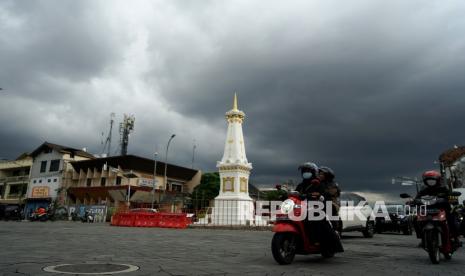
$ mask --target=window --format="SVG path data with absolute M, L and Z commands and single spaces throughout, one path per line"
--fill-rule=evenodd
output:
M 51 172 L 55 172 L 59 170 L 60 165 L 60 161 L 58 158 L 57 160 L 53 160 L 51 161 L 49 171 Z
M 47 162 L 48 161 L 41 161 L 40 172 L 41 173 L 42 173 L 46 172 Z
M 105 186 L 106 184 L 106 178 L 101 178 L 101 184 L 100 182 L 101 186 Z
M 14 170 L 16 171 L 13 171 L 12 175 L 15 176 L 19 176 L 20 175 L 20 171 L 18 170 Z
M 57 178 L 54 178 L 53 181 L 55 184 L 57 182 Z
M 47 182 L 50 183 L 51 183 L 51 179 L 49 178 Z
M 33 180 L 33 183 L 36 184 L 37 182 L 37 180 Z
M 171 183 L 171 190 L 177 192 L 182 192 L 182 184 L 178 183 Z
M 39 183 L 42 183 L 42 179 L 39 179 Z
M 43 152 L 47 154 L 52 152 L 52 149 L 50 148 L 46 148 Z
M 27 186 L 23 185 L 10 185 L 10 191 L 8 197 L 11 198 L 19 198 L 23 196 L 24 194 L 25 189 L 27 189 Z
M 88 178 L 86 183 L 87 187 L 91 187 L 92 185 L 92 179 L 89 178 L 89 180 Z
M 116 184 L 117 186 L 121 185 L 122 179 L 123 178 L 118 176 L 116 179 Z

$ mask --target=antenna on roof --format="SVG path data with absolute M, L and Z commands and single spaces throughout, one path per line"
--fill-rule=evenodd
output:
M 102 156 L 106 151 L 107 157 L 109 157 L 111 153 L 111 149 L 112 131 L 114 121 L 115 113 L 111 113 L 110 116 L 110 127 L 108 135 L 105 141 L 104 146 L 102 152 Z M 103 137 L 103 132 L 102 135 Z
M 120 123 L 120 128 L 119 130 L 121 138 L 120 137 L 121 153 L 122 156 L 127 155 L 127 150 L 129 142 L 129 137 L 130 133 L 134 130 L 135 118 L 133 115 L 130 115 L 124 114 L 124 119 L 122 123 Z

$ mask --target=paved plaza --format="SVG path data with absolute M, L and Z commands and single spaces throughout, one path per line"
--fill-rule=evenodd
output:
M 456 253 L 451 261 L 444 261 L 439 265 L 431 265 L 425 252 L 417 248 L 418 241 L 412 236 L 392 235 L 377 235 L 372 239 L 363 239 L 359 233 L 347 234 L 343 241 L 346 251 L 332 259 L 323 259 L 319 256 L 298 256 L 291 266 L 278 266 L 271 256 L 270 243 L 273 233 L 266 231 L 219 230 L 190 229 L 180 230 L 149 228 L 128 228 L 112 227 L 106 224 L 86 224 L 74 222 L 0 222 L 0 275 L 61 275 L 43 271 L 43 267 L 64 264 L 92 264 L 103 263 L 128 264 L 140 267 L 138 271 L 117 275 L 300 275 L 462 275 L 465 271 L 465 254 L 463 249 Z

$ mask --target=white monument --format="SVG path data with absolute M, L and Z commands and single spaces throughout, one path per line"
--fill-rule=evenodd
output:
M 233 108 L 225 114 L 228 123 L 228 127 L 223 157 L 221 161 L 217 162 L 217 167 L 219 170 L 221 184 L 219 194 L 214 201 L 214 206 L 212 214 L 212 223 L 216 225 L 244 225 L 253 223 L 254 212 L 253 201 L 249 195 L 248 187 L 250 171 L 252 170 L 252 164 L 248 162 L 246 155 L 242 126 L 245 116 L 244 112 L 238 110 L 237 100 L 237 96 L 235 93 L 234 98 Z

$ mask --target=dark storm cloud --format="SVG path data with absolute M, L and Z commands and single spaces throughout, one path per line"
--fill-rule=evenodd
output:
M 197 165 L 206 170 L 215 170 L 215 162 L 221 158 L 226 127 L 223 115 L 231 106 L 233 93 L 238 92 L 239 106 L 248 115 L 244 127 L 248 156 L 254 167 L 252 179 L 256 183 L 270 184 L 298 177 L 296 168 L 300 162 L 311 160 L 334 167 L 344 188 L 353 190 L 396 191 L 389 179 L 397 175 L 416 175 L 424 169 L 435 168 L 433 162 L 444 149 L 464 142 L 465 132 L 461 127 L 465 102 L 463 70 L 465 63 L 465 49 L 463 4 L 455 1 L 429 2 L 392 2 L 359 1 L 344 4 L 339 1 L 273 2 L 260 3 L 238 2 L 226 4 L 212 1 L 186 6 L 184 2 L 140 2 L 130 7 L 117 1 L 111 6 L 89 2 L 69 2 L 51 7 L 49 2 L 20 6 L 14 1 L 0 7 L 0 22 L 4 21 L 0 61 L 8 65 L 0 69 L 1 84 L 19 92 L 15 97 L 10 96 L 2 107 L 0 122 L 5 126 L 0 136 L 3 141 L 1 151 L 12 157 L 19 147 L 10 147 L 15 136 L 34 137 L 56 137 L 58 143 L 88 146 L 95 152 L 99 151 L 99 132 L 106 128 L 109 113 L 134 113 L 136 117 L 136 129 L 129 151 L 150 157 L 156 149 L 162 153 L 170 133 L 178 134 L 173 147 L 173 160 L 186 165 L 190 163 L 193 139 L 198 140 Z M 43 125 L 59 129 L 48 133 L 28 121 L 44 112 L 49 120 Z M 12 108 L 22 106 L 26 109 L 21 112 Z M 26 141 L 18 140 L 27 148 Z

